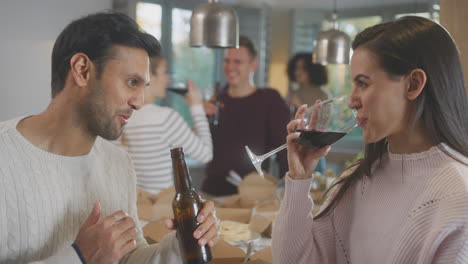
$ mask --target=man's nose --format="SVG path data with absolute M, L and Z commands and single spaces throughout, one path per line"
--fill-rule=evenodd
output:
M 144 102 L 144 90 L 142 89 L 136 89 L 135 93 L 133 94 L 128 103 L 134 110 L 138 110 L 143 106 Z

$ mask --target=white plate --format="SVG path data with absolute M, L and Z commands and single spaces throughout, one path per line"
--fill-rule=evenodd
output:
M 242 248 L 246 248 L 249 242 L 253 241 L 254 242 L 259 239 L 260 239 L 261 236 L 260 233 L 254 232 L 251 231 L 251 238 L 247 240 L 231 241 L 225 241 L 227 242 L 234 246 Z

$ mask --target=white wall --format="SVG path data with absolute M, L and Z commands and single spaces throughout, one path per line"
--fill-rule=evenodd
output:
M 111 9 L 113 0 L 0 0 L 0 122 L 21 115 L 30 115 L 43 111 L 50 101 L 50 82 L 51 54 L 54 41 L 63 28 L 71 21 L 86 14 Z

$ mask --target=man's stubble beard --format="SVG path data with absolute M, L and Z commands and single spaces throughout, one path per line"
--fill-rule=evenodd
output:
M 119 138 L 123 130 L 117 127 L 115 123 L 115 116 L 111 114 L 107 111 L 106 102 L 107 95 L 105 90 L 97 79 L 95 84 L 88 95 L 87 95 L 79 106 L 78 113 L 83 124 L 86 132 L 92 137 L 100 136 L 101 137 L 108 140 L 115 140 Z

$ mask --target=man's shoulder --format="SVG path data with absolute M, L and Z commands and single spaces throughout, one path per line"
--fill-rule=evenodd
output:
M 280 101 L 284 101 L 280 94 L 276 89 L 266 87 L 264 88 L 257 88 L 257 98 L 261 98 L 263 102 L 264 101 L 276 101 L 276 102 Z
M 269 87 L 261 87 L 257 88 L 257 90 L 260 94 L 270 96 L 277 97 L 281 97 L 281 96 L 277 90 Z
M 258 91 L 258 95 L 256 101 L 264 105 L 268 105 L 271 110 L 272 108 L 275 112 L 280 111 L 285 112 L 283 113 L 289 112 L 286 102 L 283 97 L 282 97 L 278 91 L 272 88 L 259 88 Z
M 3 134 L 12 129 L 16 127 L 17 123 L 22 119 L 22 117 L 18 117 L 13 119 L 2 121 L 0 123 L 0 134 Z

